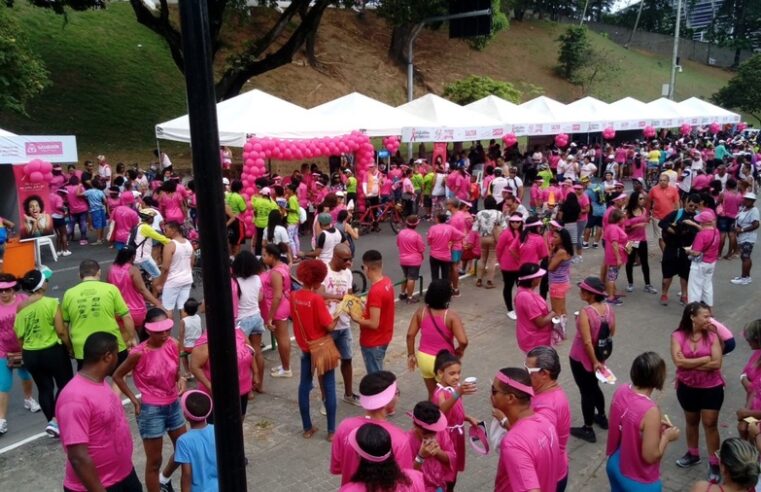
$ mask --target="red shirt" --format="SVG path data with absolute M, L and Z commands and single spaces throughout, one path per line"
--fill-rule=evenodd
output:
M 291 293 L 290 299 L 291 303 L 292 317 L 294 324 L 294 336 L 301 350 L 305 352 L 309 352 L 308 341 L 315 340 L 328 334 L 327 326 L 331 324 L 333 319 L 325 304 L 324 299 L 319 295 L 314 292 L 304 289 Z
M 380 308 L 380 321 L 377 329 L 360 328 L 360 347 L 370 348 L 388 345 L 393 337 L 395 308 L 394 289 L 392 282 L 388 277 L 383 277 L 381 280 L 372 285 L 369 291 L 364 315 L 365 319 L 370 317 L 369 312 L 371 307 Z

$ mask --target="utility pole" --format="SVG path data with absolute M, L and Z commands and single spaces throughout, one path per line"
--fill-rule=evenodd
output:
M 581 18 L 580 20 L 579 27 L 582 27 L 584 23 L 584 19 L 585 19 L 589 3 L 589 0 L 586 0 L 585 3 Z
M 630 34 L 628 41 L 624 45 L 624 49 L 628 49 L 632 41 L 638 27 L 645 0 L 640 0 L 639 5 L 638 11 L 633 28 Z
M 672 61 L 671 74 L 669 88 L 669 99 L 674 101 L 675 91 L 676 75 L 678 66 L 679 56 L 679 44 L 681 20 L 681 14 L 682 0 L 677 0 L 677 7 L 675 29 Z

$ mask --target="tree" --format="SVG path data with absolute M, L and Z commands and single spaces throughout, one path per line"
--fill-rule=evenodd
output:
M 50 84 L 49 74 L 42 61 L 30 48 L 25 35 L 15 18 L 10 16 L 5 3 L 0 3 L 0 113 L 4 110 L 10 110 L 25 114 L 25 104 Z
M 757 0 L 724 0 L 720 5 L 715 19 L 717 39 L 720 45 L 730 47 L 736 50 L 732 67 L 739 67 L 742 49 L 750 50 L 761 45 L 761 3 Z
M 444 90 L 443 96 L 456 103 L 462 105 L 466 105 L 481 99 L 490 95 L 496 96 L 514 103 L 519 103 L 521 99 L 521 92 L 510 83 L 492 79 L 489 77 L 472 75 L 447 85 Z
M 612 79 L 620 72 L 621 68 L 616 62 L 614 53 L 610 50 L 598 50 L 590 49 L 582 65 L 576 72 L 574 76 L 570 81 L 580 88 L 580 97 L 588 96 L 594 92 L 599 97 L 605 97 L 613 95 L 603 93 L 601 87 L 603 83 Z
M 388 54 L 392 61 L 402 65 L 407 64 L 407 48 L 415 26 L 424 19 L 437 16 L 446 15 L 448 10 L 448 3 L 444 0 L 382 0 L 377 8 L 378 15 L 385 19 L 393 28 Z M 429 26 L 434 29 L 438 28 L 441 24 Z
M 581 27 L 571 26 L 566 29 L 565 33 L 558 37 L 556 41 L 560 43 L 558 59 L 558 64 L 556 70 L 560 76 L 569 81 L 573 81 L 577 73 L 585 64 L 586 58 L 590 56 L 591 47 L 588 37 L 586 27 Z
M 491 33 L 487 36 L 480 36 L 467 40 L 472 48 L 478 50 L 483 50 L 499 31 L 506 30 L 509 26 L 509 20 L 502 7 L 502 2 L 499 0 L 492 0 L 492 24 Z
M 761 99 L 758 94 L 761 94 L 761 54 L 756 54 L 745 62 L 739 66 L 737 73 L 729 82 L 716 93 L 712 97 L 713 102 L 719 105 L 730 108 L 736 108 L 751 115 L 761 123 Z

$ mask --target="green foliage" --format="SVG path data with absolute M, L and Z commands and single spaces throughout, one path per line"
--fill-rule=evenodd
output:
M 757 0 L 724 0 L 720 5 L 714 23 L 711 27 L 710 36 L 721 45 L 733 48 L 737 50 L 761 47 L 761 3 Z M 735 60 L 739 62 L 739 53 Z
M 521 92 L 510 83 L 492 79 L 489 77 L 472 75 L 464 79 L 459 80 L 446 86 L 443 95 L 450 100 L 461 105 L 466 105 L 488 96 L 493 95 L 515 103 L 519 103 L 521 99 Z
M 556 41 L 560 43 L 558 59 L 558 64 L 555 69 L 559 75 L 572 83 L 578 72 L 584 65 L 591 53 L 591 47 L 586 27 L 569 26 L 566 30 Z
M 675 28 L 675 3 L 671 0 L 641 0 L 645 2 L 642 7 L 642 12 L 638 26 L 638 31 L 644 31 L 669 35 L 673 36 Z M 628 28 L 633 28 L 639 8 L 639 1 L 617 12 L 603 16 L 603 22 Z M 692 30 L 683 22 L 680 27 L 680 37 L 687 39 L 692 38 Z
M 725 107 L 736 108 L 751 115 L 761 123 L 761 89 L 761 54 L 756 54 L 744 63 L 740 65 L 736 75 L 730 80 L 728 84 L 720 89 L 712 98 L 715 103 Z
M 10 15 L 9 10 L 4 3 L 0 3 L 0 113 L 4 110 L 11 110 L 19 113 L 26 114 L 26 104 L 50 84 L 49 75 L 42 60 L 30 49 L 27 39 L 18 22 Z
M 492 0 L 492 26 L 490 35 L 486 36 L 479 36 L 468 40 L 469 45 L 474 49 L 481 51 L 485 48 L 498 32 L 508 29 L 509 25 L 509 20 L 503 9 L 501 0 Z
M 443 15 L 446 15 L 448 10 L 448 4 L 446 0 L 382 0 L 379 4 L 377 10 L 378 15 L 385 19 L 393 26 L 411 25 L 419 23 L 425 18 Z

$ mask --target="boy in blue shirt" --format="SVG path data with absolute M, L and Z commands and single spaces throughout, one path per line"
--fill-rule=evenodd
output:
M 182 492 L 218 492 L 218 484 L 216 451 L 214 435 L 214 426 L 206 422 L 212 410 L 212 402 L 210 396 L 198 390 L 192 390 L 183 394 L 181 404 L 186 418 L 190 424 L 190 430 L 178 438 L 176 445 L 174 461 L 182 467 L 181 488 Z
M 104 192 L 99 188 L 100 182 L 98 179 L 93 179 L 93 186 L 85 190 L 80 196 L 84 196 L 88 203 L 92 226 L 96 231 L 97 236 L 94 245 L 99 245 L 103 243 L 105 230 L 107 225 L 106 210 L 106 197 Z

